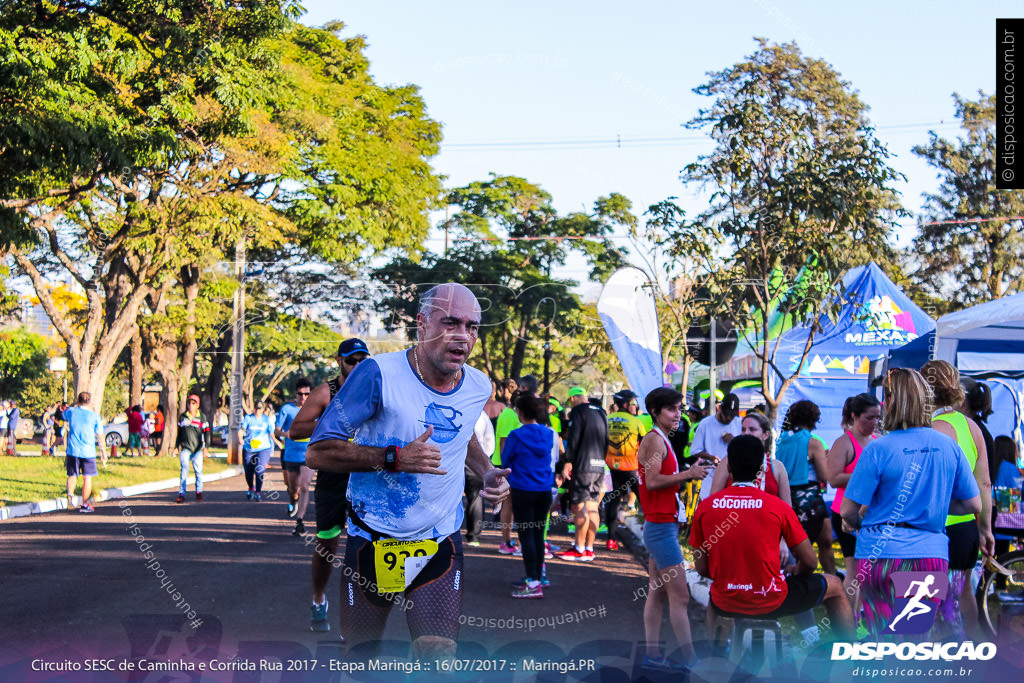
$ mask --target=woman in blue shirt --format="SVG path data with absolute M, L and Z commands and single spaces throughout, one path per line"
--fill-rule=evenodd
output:
M 978 515 L 948 516 L 946 523 L 946 533 L 949 539 L 949 572 L 950 590 L 940 607 L 945 621 L 951 626 L 953 637 L 966 641 L 968 631 L 975 640 L 980 639 L 981 633 L 978 629 L 978 611 L 969 577 L 978 560 L 979 550 L 986 556 L 993 555 L 995 542 L 991 528 L 991 485 L 987 449 L 982 432 L 975 421 L 958 410 L 964 404 L 965 394 L 960 381 L 959 371 L 946 361 L 937 359 L 926 362 L 919 370 L 933 390 L 935 412 L 933 416 L 932 427 L 954 440 L 964 453 L 972 469 L 981 497 L 982 513 Z
M 246 496 L 248 500 L 260 501 L 265 471 L 272 455 L 275 443 L 273 437 L 275 426 L 273 405 L 262 402 L 256 405 L 254 413 L 244 416 L 239 431 L 239 440 L 242 445 L 244 474 L 248 488 Z
M 897 596 L 892 574 L 907 572 L 928 572 L 931 582 L 947 583 L 949 542 L 944 530 L 947 514 L 972 514 L 982 511 L 979 490 L 966 457 L 954 440 L 930 427 L 934 401 L 930 387 L 920 373 L 910 369 L 899 368 L 890 371 L 884 382 L 884 426 L 888 433 L 865 447 L 847 486 L 841 510 L 845 531 L 858 530 L 855 556 L 858 561 L 857 580 L 860 585 L 865 624 L 873 635 L 911 632 L 888 627 L 908 617 L 895 609 L 896 599 L 906 597 L 906 593 Z M 930 601 L 937 604 L 942 592 L 937 585 L 928 591 Z M 921 601 L 920 592 L 913 599 Z
M 526 572 L 526 581 L 512 592 L 512 596 L 518 598 L 543 598 L 542 578 L 544 554 L 544 533 L 547 514 L 553 501 L 551 491 L 554 478 L 554 470 L 560 448 L 559 436 L 549 427 L 548 402 L 531 393 L 523 393 L 517 399 L 515 407 L 522 426 L 512 431 L 505 440 L 501 453 L 502 467 L 512 469 L 508 479 L 511 490 L 511 503 Z

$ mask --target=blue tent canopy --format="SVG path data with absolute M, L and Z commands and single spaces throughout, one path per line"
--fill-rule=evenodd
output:
M 873 262 L 847 271 L 837 296 L 842 305 L 834 323 L 826 315 L 819 318 L 821 330 L 814 335 L 813 342 L 796 378 L 780 404 L 777 428 L 792 402 L 803 399 L 813 400 L 823 414 L 817 431 L 829 444 L 841 434 L 841 409 L 847 397 L 866 391 L 871 362 L 885 357 L 892 350 L 925 336 L 935 328 L 935 321 L 914 303 Z M 775 374 L 775 386 L 797 371 L 810 331 L 807 326 L 799 326 L 786 331 L 781 338 L 775 360 L 782 375 Z M 741 370 L 732 377 L 760 375 L 759 365 L 747 356 L 731 359 L 724 377 L 729 378 L 730 369 Z
M 813 344 L 800 372 L 800 377 L 812 377 L 850 379 L 859 376 L 866 378 L 871 360 L 885 357 L 891 350 L 905 345 L 934 330 L 936 322 L 915 304 L 873 263 L 850 270 L 844 277 L 839 297 L 843 305 L 835 323 L 826 316 L 820 318 L 821 331 L 814 335 Z M 775 362 L 787 375 L 795 372 L 810 332 L 808 328 L 802 326 L 785 333 Z

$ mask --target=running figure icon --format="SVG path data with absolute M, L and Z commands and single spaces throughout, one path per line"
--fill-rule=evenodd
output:
M 932 591 L 929 590 L 936 578 L 930 574 L 921 581 L 914 581 L 910 583 L 903 597 L 907 598 L 916 587 L 916 592 L 898 616 L 888 625 L 888 630 L 896 632 L 895 627 L 900 620 L 906 618 L 907 622 L 915 617 L 932 612 L 931 608 L 923 603 L 926 598 L 933 598 L 940 592 L 939 587 Z

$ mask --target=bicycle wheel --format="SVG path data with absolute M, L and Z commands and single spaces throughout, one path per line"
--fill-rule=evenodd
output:
M 986 572 L 985 578 L 979 585 L 976 595 L 979 607 L 979 619 L 981 627 L 991 638 L 1002 632 L 1024 632 L 1024 550 L 1018 550 L 999 557 L 997 561 L 1011 572 L 1011 576 Z

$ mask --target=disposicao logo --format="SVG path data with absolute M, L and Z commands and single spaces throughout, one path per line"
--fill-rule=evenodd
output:
M 893 612 L 894 616 L 881 635 L 910 635 L 927 633 L 933 627 L 939 604 L 949 590 L 948 578 L 944 573 L 926 572 L 895 572 L 891 576 L 896 597 Z M 992 659 L 996 653 L 996 645 L 989 642 L 975 644 L 971 641 L 942 643 L 934 642 L 889 642 L 833 643 L 831 660 L 878 660 L 890 655 L 902 660 L 933 660 L 954 661 L 964 659 L 975 661 Z
M 948 590 L 948 578 L 944 574 L 928 572 L 896 572 L 891 575 L 896 597 L 894 608 L 895 617 L 885 629 L 886 634 L 920 634 L 928 632 L 934 623 L 939 603 L 945 597 Z

